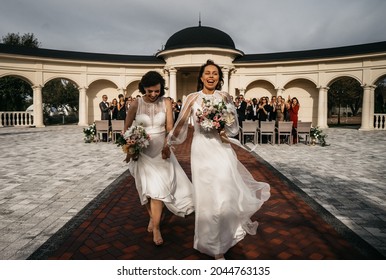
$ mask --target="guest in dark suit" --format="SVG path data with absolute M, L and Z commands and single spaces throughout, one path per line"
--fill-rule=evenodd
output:
M 103 95 L 102 98 L 102 102 L 99 103 L 99 107 L 101 111 L 101 120 L 108 120 L 109 122 L 109 128 L 111 125 L 111 111 L 112 107 L 107 101 L 108 98 L 107 95 Z M 108 135 L 105 133 L 103 133 L 103 141 L 106 141 L 107 143 Z
M 239 126 L 242 127 L 242 122 L 245 121 L 246 117 L 247 102 L 244 99 L 243 95 L 239 95 L 238 98 L 239 101 L 236 108 L 237 114 L 238 114 Z

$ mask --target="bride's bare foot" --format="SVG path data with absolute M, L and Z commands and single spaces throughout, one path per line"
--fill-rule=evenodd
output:
M 153 229 L 153 241 L 156 246 L 159 246 L 163 244 L 163 239 L 161 233 L 159 229 Z
M 220 255 L 215 255 L 215 260 L 225 260 L 225 258 L 223 254 L 218 254 Z
M 149 223 L 147 229 L 147 231 L 151 233 L 152 231 L 153 233 L 153 222 L 152 218 L 150 218 Z

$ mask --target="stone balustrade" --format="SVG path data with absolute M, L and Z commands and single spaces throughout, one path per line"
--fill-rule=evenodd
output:
M 13 126 L 33 126 L 34 124 L 33 120 L 33 116 L 31 112 L 21 111 L 9 111 L 5 112 L 0 112 L 0 127 Z
M 374 113 L 374 129 L 379 130 L 386 130 L 386 114 L 380 114 L 376 113 L 375 115 Z

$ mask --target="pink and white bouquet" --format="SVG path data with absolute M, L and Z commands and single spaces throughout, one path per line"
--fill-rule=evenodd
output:
M 128 162 L 132 159 L 135 161 L 139 159 L 139 155 L 150 143 L 150 135 L 146 131 L 143 126 L 139 125 L 134 125 L 136 126 L 131 126 L 128 130 L 121 135 L 121 141 L 116 143 L 122 146 L 123 151 L 127 154 L 125 161 Z
M 197 121 L 204 130 L 208 131 L 214 129 L 220 130 L 227 126 L 231 126 L 235 121 L 235 107 L 231 104 L 227 104 L 222 100 L 214 100 L 203 98 L 202 108 L 196 110 Z

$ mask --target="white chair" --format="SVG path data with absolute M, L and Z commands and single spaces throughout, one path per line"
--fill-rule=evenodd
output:
M 264 121 L 263 120 L 260 124 L 260 127 L 257 128 L 258 139 L 258 143 L 261 144 L 262 144 L 262 136 L 265 135 L 270 136 L 271 144 L 275 144 L 275 122 L 273 121 L 268 121 L 270 122 Z
M 278 137 L 278 143 L 279 145 L 281 141 L 281 137 L 284 136 L 285 141 L 290 145 L 292 145 L 292 137 L 293 121 L 279 121 L 276 128 Z
M 240 127 L 239 134 L 239 138 L 242 144 L 246 143 L 245 142 L 245 136 L 253 136 L 253 143 L 256 144 L 257 134 L 258 121 L 243 121 L 242 123 L 242 127 Z
M 296 139 L 297 137 L 297 143 L 299 143 L 299 136 L 303 136 L 304 138 L 304 142 L 305 144 L 309 144 L 310 140 L 310 132 L 312 124 L 312 122 L 302 122 L 298 121 L 297 127 L 296 130 L 297 134 Z
M 109 121 L 107 120 L 97 120 L 95 121 L 96 129 L 97 142 L 99 142 L 101 141 L 101 137 L 99 136 L 104 133 L 108 134 L 107 135 L 107 139 L 108 139 L 109 129 Z
M 124 120 L 111 120 L 111 124 L 112 140 L 114 144 L 116 140 L 116 134 L 119 134 L 123 131 L 124 127 Z

